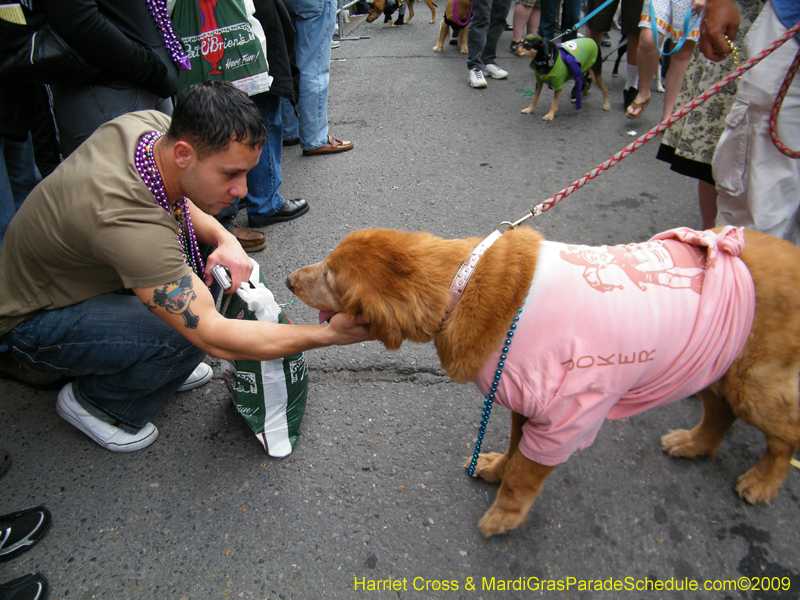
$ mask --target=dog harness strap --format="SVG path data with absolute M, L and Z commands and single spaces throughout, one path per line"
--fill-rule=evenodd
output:
M 568 67 L 576 83 L 576 94 L 575 107 L 578 111 L 582 106 L 581 102 L 582 98 L 583 76 L 581 69 L 581 65 L 573 55 L 561 45 L 559 47 L 562 59 Z
M 456 303 L 460 300 L 472 274 L 479 260 L 486 250 L 494 244 L 494 242 L 502 236 L 502 231 L 496 230 L 484 239 L 472 252 L 462 265 L 450 286 L 451 294 L 451 306 L 445 318 L 449 317 L 455 307 Z
M 457 0 L 453 0 L 452 4 L 453 10 L 454 20 L 458 25 L 460 29 L 466 26 L 470 23 L 472 11 L 472 3 L 470 3 L 470 7 L 466 18 L 464 22 L 461 22 L 459 19 L 457 3 Z

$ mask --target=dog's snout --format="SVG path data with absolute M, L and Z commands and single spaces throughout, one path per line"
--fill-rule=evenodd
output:
M 285 285 L 293 294 L 295 291 L 294 285 L 292 281 L 292 277 L 291 275 L 285 280 Z

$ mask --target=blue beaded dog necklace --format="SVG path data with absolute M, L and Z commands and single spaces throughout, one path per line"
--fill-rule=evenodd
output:
M 489 394 L 485 396 L 483 413 L 475 448 L 471 462 L 467 472 L 469 476 L 473 476 L 491 410 L 505 363 L 518 321 L 522 312 L 521 306 L 508 331 Z M 445 318 L 449 317 L 466 289 L 467 284 L 479 261 L 484 252 L 496 242 L 503 234 L 498 228 L 478 245 L 464 262 L 459 270 L 450 286 L 451 296 L 451 305 Z M 509 224 L 513 228 L 515 224 Z
M 493 404 L 508 354 L 523 308 L 520 307 L 517 314 L 514 319 L 506 336 L 500 357 L 489 394 L 485 396 L 482 418 L 476 443 L 472 458 L 467 472 L 468 476 L 473 477 L 483 439 Z

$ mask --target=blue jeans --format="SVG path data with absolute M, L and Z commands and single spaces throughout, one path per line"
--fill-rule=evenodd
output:
M 541 0 L 541 14 L 539 31 L 539 35 L 548 40 L 552 40 L 555 36 L 555 24 L 557 17 L 558 0 Z M 563 18 L 561 24 L 562 31 L 572 28 L 581 18 L 581 0 L 563 0 Z M 576 32 L 562 37 L 557 41 L 560 43 L 577 38 Z
M 281 98 L 284 135 L 287 139 L 299 137 L 302 150 L 314 150 L 326 144 L 328 137 L 328 127 L 327 110 L 331 48 L 336 16 L 337 0 L 286 0 L 285 3 L 296 29 L 295 47 L 297 64 L 300 71 L 300 90 L 297 110 L 299 117 L 295 115 L 290 102 Z
M 19 324 L 2 337 L 2 341 L 12 349 L 14 356 L 37 371 L 78 378 L 72 387 L 80 404 L 100 418 L 110 422 L 118 422 L 127 431 L 137 431 L 151 421 L 203 359 L 205 354 L 147 309 L 137 297 L 129 293 L 120 292 L 101 295 L 71 306 L 49 311 L 41 311 Z
M 29 134 L 28 140 L 22 142 L 0 137 L 0 245 L 10 222 L 25 199 L 39 181 L 40 177 L 34 161 L 33 145 Z
M 511 0 L 473 0 L 472 14 L 469 26 L 467 43 L 468 55 L 467 65 L 469 69 L 480 69 L 488 64 L 495 63 L 497 46 L 506 24 L 506 19 L 510 9 Z
M 258 108 L 268 130 L 268 138 L 262 150 L 257 166 L 247 173 L 247 182 L 248 192 L 245 200 L 247 213 L 250 218 L 256 220 L 264 219 L 272 215 L 282 207 L 284 199 L 279 192 L 282 181 L 281 165 L 283 130 L 279 97 L 271 94 L 259 94 L 251 98 Z

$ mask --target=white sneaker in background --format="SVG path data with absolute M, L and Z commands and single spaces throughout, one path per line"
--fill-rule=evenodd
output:
M 483 66 L 483 74 L 488 75 L 494 79 L 503 79 L 508 76 L 508 72 L 504 70 L 494 63 L 490 63 Z
M 487 83 L 481 70 L 482 69 L 474 68 L 469 71 L 469 83 L 471 87 L 476 88 L 487 88 Z

